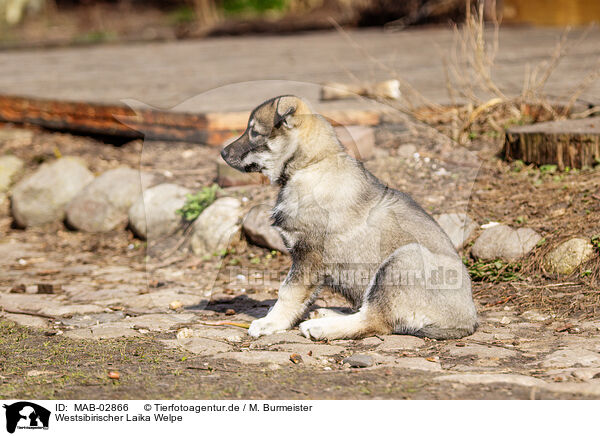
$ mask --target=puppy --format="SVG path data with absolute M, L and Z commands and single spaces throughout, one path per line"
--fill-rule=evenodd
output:
M 470 277 L 449 238 L 434 220 L 408 195 L 385 186 L 358 161 L 348 155 L 339 142 L 331 125 L 320 115 L 313 113 L 306 102 L 296 96 L 286 95 L 267 100 L 252 112 L 246 130 L 240 138 L 223 149 L 221 155 L 230 166 L 244 172 L 261 172 L 280 188 L 272 219 L 292 257 L 292 266 L 279 291 L 278 300 L 267 315 L 251 323 L 249 335 L 256 337 L 290 329 L 302 319 L 321 290 L 327 288 L 339 293 L 352 303 L 357 312 L 347 315 L 336 315 L 307 320 L 298 325 L 303 335 L 316 340 L 365 337 L 369 335 L 398 333 L 438 339 L 459 338 L 473 333 L 477 327 L 477 314 L 472 297 Z

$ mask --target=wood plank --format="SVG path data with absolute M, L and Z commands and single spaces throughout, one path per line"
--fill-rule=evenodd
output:
M 229 137 L 244 132 L 251 111 L 222 113 L 196 113 L 140 109 L 134 110 L 124 105 L 105 104 L 51 100 L 6 96 L 0 96 L 0 122 L 6 122 L 35 125 L 54 130 L 68 131 L 83 134 L 111 136 L 122 138 L 142 138 L 154 140 L 191 142 L 219 146 Z M 382 116 L 379 112 L 363 110 L 331 110 L 322 114 L 335 125 L 378 125 Z

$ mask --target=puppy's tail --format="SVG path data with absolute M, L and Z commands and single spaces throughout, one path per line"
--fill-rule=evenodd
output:
M 472 327 L 458 328 L 443 328 L 431 325 L 422 328 L 418 330 L 409 331 L 405 328 L 400 328 L 395 330 L 394 333 L 399 334 L 405 334 L 439 340 L 458 339 L 473 334 L 478 327 L 477 321 Z

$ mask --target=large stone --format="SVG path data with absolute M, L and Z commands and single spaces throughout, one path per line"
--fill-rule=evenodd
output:
M 0 156 L 0 192 L 3 192 L 7 191 L 11 184 L 15 179 L 17 174 L 22 170 L 23 166 L 23 161 L 15 156 L 11 155 Z
M 139 336 L 140 334 L 136 331 L 128 327 L 125 323 L 119 322 L 107 324 L 92 327 L 72 330 L 65 333 L 65 336 L 75 339 L 104 339 Z
M 544 361 L 541 362 L 541 366 L 545 368 L 569 368 L 577 366 L 586 367 L 596 367 L 600 366 L 600 353 L 580 348 L 574 349 L 567 349 L 555 351 L 547 356 Z
M 300 334 L 298 331 L 287 331 L 259 337 L 250 345 L 261 346 L 270 346 L 275 344 L 290 343 L 294 344 L 298 343 L 305 344 L 313 344 L 314 342 Z
M 130 226 L 137 236 L 144 239 L 154 240 L 164 236 L 168 236 L 177 230 L 181 222 L 181 216 L 175 212 L 184 205 L 186 199 L 186 195 L 191 193 L 190 189 L 173 184 L 160 184 L 144 191 L 143 195 L 140 195 L 130 208 L 128 213 Z
M 271 207 L 262 204 L 252 208 L 248 213 L 244 219 L 242 227 L 247 239 L 256 245 L 286 253 L 287 249 L 284 244 L 280 234 L 271 224 Z
M 498 225 L 487 229 L 480 235 L 473 245 L 471 253 L 476 258 L 480 260 L 490 260 L 501 259 L 507 261 L 515 261 L 531 251 L 541 239 L 540 235 L 532 229 L 526 228 L 513 229 L 506 225 Z
M 441 364 L 437 361 L 432 361 L 422 357 L 403 357 L 395 360 L 394 366 L 401 368 L 414 370 L 427 371 L 442 371 Z
M 469 343 L 462 347 L 458 347 L 450 345 L 445 349 L 448 355 L 457 357 L 472 356 L 476 356 L 477 358 L 490 359 L 503 359 L 513 357 L 518 354 L 515 350 L 494 346 L 489 346 Z
M 268 364 L 291 365 L 290 357 L 290 353 L 277 351 L 243 351 L 241 352 L 228 352 L 217 355 L 216 357 L 226 359 L 231 359 L 243 364 L 263 365 Z M 314 359 L 310 359 L 304 355 L 303 358 L 304 364 L 312 360 L 314 363 Z
M 375 136 L 373 128 L 368 126 L 363 126 L 355 125 L 353 126 L 343 126 L 335 127 L 336 134 L 340 142 L 351 156 L 360 160 L 366 160 L 370 159 L 374 156 L 375 146 Z
M 238 328 L 231 327 L 203 326 L 199 328 L 195 328 L 192 332 L 193 336 L 195 337 L 220 341 L 224 341 L 238 343 L 248 339 L 248 336 L 245 330 Z
M 544 267 L 547 272 L 554 274 L 570 274 L 582 264 L 588 261 L 595 255 L 594 248 L 588 240 L 581 238 L 574 238 L 564 242 L 547 254 L 544 260 Z
M 456 249 L 462 248 L 474 230 L 478 227 L 469 216 L 463 213 L 451 213 L 447 214 L 441 214 L 435 219 L 450 238 Z
M 209 255 L 224 249 L 228 246 L 231 239 L 240 231 L 241 203 L 239 200 L 232 197 L 224 197 L 217 200 L 203 211 L 193 224 L 193 231 L 191 239 L 191 243 L 192 249 L 195 254 L 200 256 Z
M 436 381 L 445 382 L 449 382 L 465 384 L 494 384 L 498 383 L 516 385 L 528 387 L 545 387 L 548 385 L 545 381 L 529 376 L 518 374 L 491 374 L 456 374 L 440 376 L 435 378 Z
M 379 343 L 378 351 L 387 351 L 392 352 L 402 350 L 415 349 L 423 346 L 427 343 L 422 339 L 414 336 L 404 335 L 389 335 L 384 337 L 383 335 L 384 341 Z
M 203 338 L 194 337 L 188 338 L 178 339 L 179 346 L 192 353 L 203 355 L 212 355 L 220 353 L 225 353 L 231 351 L 233 347 L 221 341 L 214 340 Z
M 315 357 L 334 356 L 342 353 L 345 349 L 344 347 L 334 345 L 318 344 L 313 343 L 311 344 L 298 344 L 300 343 L 292 344 L 280 344 L 275 346 L 278 350 L 285 351 L 292 353 L 296 353 L 302 356 L 306 356 L 309 355 Z
M 55 161 L 41 165 L 38 170 L 15 185 L 12 194 L 12 208 L 13 216 L 17 224 L 23 227 L 40 225 L 55 221 L 62 220 L 65 216 L 65 207 L 93 178 L 92 173 L 77 159 L 69 157 L 64 157 Z
M 121 167 L 104 173 L 89 184 L 68 204 L 66 211 L 68 223 L 77 229 L 89 232 L 105 232 L 113 229 L 127 221 L 127 211 L 142 192 L 142 186 L 151 183 L 152 176 L 148 174 L 142 174 L 138 171 L 127 167 Z

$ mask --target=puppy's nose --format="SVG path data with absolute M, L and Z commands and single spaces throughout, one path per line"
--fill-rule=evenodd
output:
M 225 148 L 220 152 L 221 156 L 225 161 L 226 159 L 228 154 L 226 148 Z

